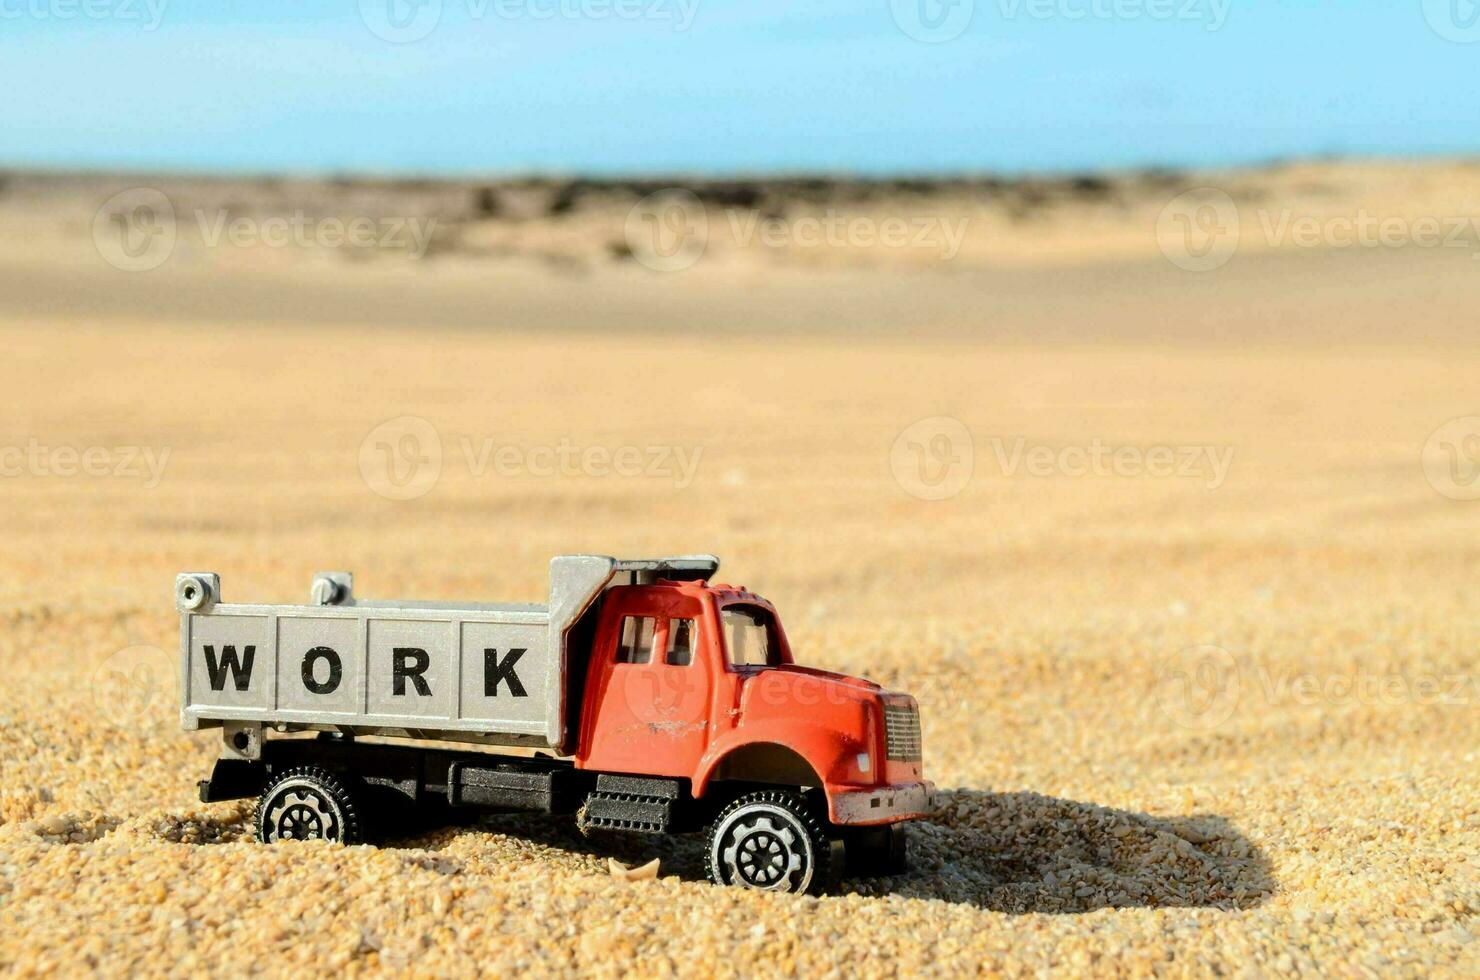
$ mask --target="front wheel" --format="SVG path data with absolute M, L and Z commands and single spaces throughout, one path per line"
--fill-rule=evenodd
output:
M 714 883 L 787 893 L 819 893 L 826 885 L 833 869 L 833 845 L 824 828 L 798 792 L 781 790 L 770 790 L 748 793 L 727 806 L 714 821 L 708 837 L 708 875 Z
M 344 778 L 318 767 L 304 766 L 287 770 L 267 786 L 259 799 L 254 822 L 259 841 L 270 843 L 280 840 L 311 840 L 318 839 L 347 844 L 360 843 L 362 835 L 355 795 Z

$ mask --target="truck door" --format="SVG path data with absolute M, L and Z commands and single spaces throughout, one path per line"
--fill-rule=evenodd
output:
M 594 650 L 601 663 L 592 665 L 597 679 L 582 726 L 581 752 L 576 759 L 582 767 L 605 771 L 681 777 L 691 776 L 707 745 L 711 659 L 706 655 L 701 601 L 692 596 L 668 593 L 659 586 L 609 598 Z

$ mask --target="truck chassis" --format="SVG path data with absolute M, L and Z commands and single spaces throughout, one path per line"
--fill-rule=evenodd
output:
M 472 811 L 573 816 L 582 832 L 601 830 L 664 835 L 710 831 L 706 868 L 715 882 L 815 892 L 841 876 L 873 877 L 904 873 L 907 859 L 903 824 L 846 828 L 829 825 L 820 791 L 735 781 L 719 784 L 701 800 L 693 797 L 682 779 L 602 773 L 578 769 L 570 761 L 542 755 L 520 757 L 478 751 L 369 742 L 324 731 L 313 738 L 265 739 L 258 759 L 218 758 L 210 778 L 197 783 L 200 800 L 206 803 L 258 797 L 253 819 L 255 834 L 264 842 L 328 837 L 349 844 L 392 837 L 424 816 Z M 738 833 L 721 816 L 758 821 L 738 843 L 754 840 L 767 863 L 746 865 L 734 839 Z M 786 874 L 806 871 L 806 880 L 782 881 Z

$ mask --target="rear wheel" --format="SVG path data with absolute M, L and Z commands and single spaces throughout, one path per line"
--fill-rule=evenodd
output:
M 305 766 L 287 770 L 269 784 L 260 796 L 254 820 L 258 839 L 267 844 L 280 840 L 325 840 L 348 844 L 360 843 L 363 837 L 355 793 L 344 778 L 319 767 Z
M 767 790 L 746 794 L 727 806 L 714 821 L 708 837 L 708 874 L 713 883 L 789 893 L 819 893 L 827 884 L 833 870 L 833 846 L 821 821 L 814 815 L 799 792 L 782 790 Z

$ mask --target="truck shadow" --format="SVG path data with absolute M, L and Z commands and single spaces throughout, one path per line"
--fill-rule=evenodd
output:
M 935 814 L 909 826 L 910 872 L 896 878 L 844 880 L 840 892 L 937 899 L 1011 913 L 1083 913 L 1103 908 L 1162 907 L 1241 909 L 1262 905 L 1278 888 L 1267 856 L 1223 817 L 1215 814 L 1163 817 L 1027 792 L 995 793 L 958 788 L 934 794 Z
M 1027 792 L 996 793 L 958 788 L 935 793 L 933 816 L 909 824 L 910 871 L 899 877 L 841 880 L 829 894 L 901 897 L 945 901 L 1010 913 L 1082 913 L 1104 908 L 1163 907 L 1241 909 L 1259 906 L 1278 888 L 1266 855 L 1223 817 L 1211 814 L 1167 818 Z M 477 829 L 517 836 L 558 851 L 599 859 L 610 857 L 631 866 L 659 858 L 662 875 L 688 880 L 704 880 L 704 842 L 701 834 L 666 838 L 611 834 L 583 837 L 570 821 L 509 815 L 483 818 Z

